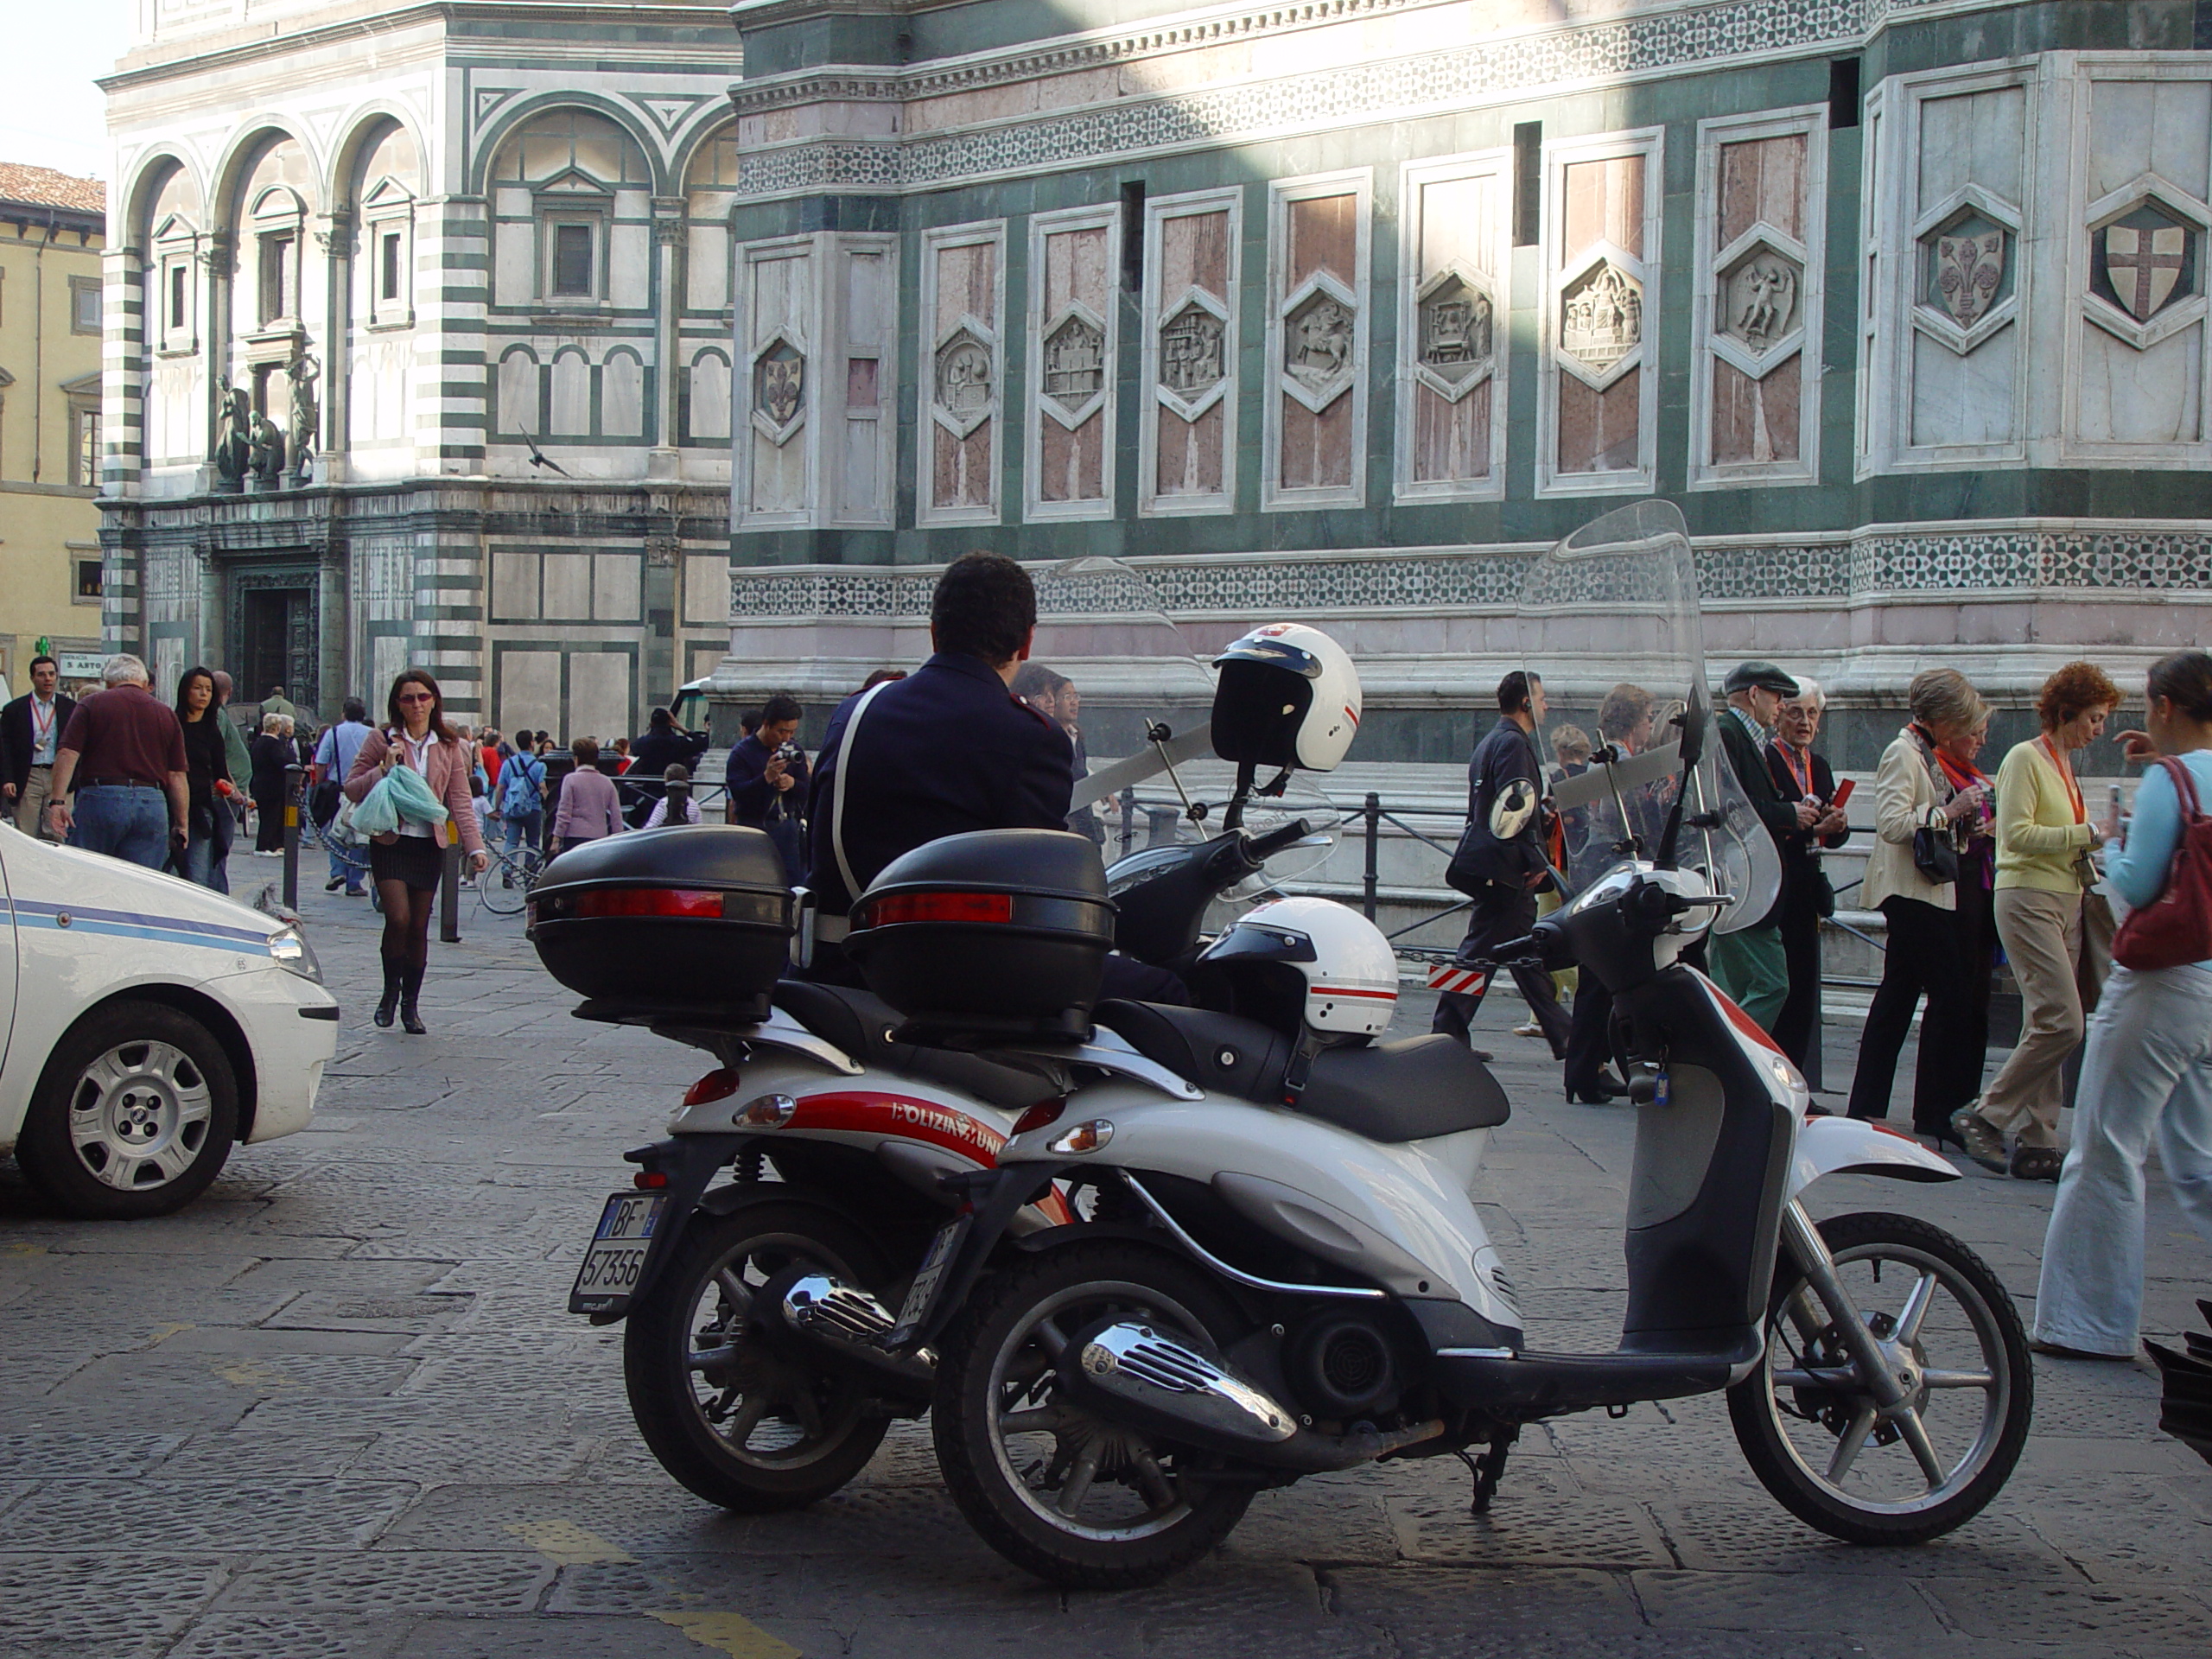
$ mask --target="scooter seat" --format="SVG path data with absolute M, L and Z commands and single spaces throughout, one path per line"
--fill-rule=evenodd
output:
M 997 1062 L 977 1054 L 892 1040 L 891 1032 L 903 1022 L 903 1015 L 868 991 L 785 978 L 775 984 L 771 1001 L 807 1030 L 865 1065 L 880 1066 L 947 1086 L 1005 1109 L 1018 1111 L 1052 1094 L 1050 1085 L 1037 1072 Z
M 1393 1143 L 1427 1139 L 1505 1122 L 1510 1108 L 1501 1087 L 1467 1047 L 1446 1035 L 1427 1035 L 1370 1045 L 1328 1048 L 1319 1054 L 1294 1109 L 1375 1141 Z M 1207 1090 L 1279 1107 L 1294 1046 L 1285 1035 L 1253 1020 L 1210 1010 L 1111 1000 L 1097 1005 L 1094 1022 L 1116 1033 L 1141 1053 Z

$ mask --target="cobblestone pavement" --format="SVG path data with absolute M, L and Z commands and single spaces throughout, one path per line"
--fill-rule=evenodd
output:
M 1217 1558 L 1156 1592 L 1063 1596 L 1010 1569 L 972 1538 L 939 1487 L 925 1432 L 902 1428 L 848 1491 L 806 1513 L 742 1520 L 703 1506 L 662 1474 L 632 1433 L 619 1380 L 619 1330 L 594 1330 L 563 1313 L 566 1287 L 601 1196 L 621 1182 L 620 1150 L 652 1137 L 702 1058 L 642 1035 L 579 1024 L 508 920 L 469 914 L 462 945 L 435 947 L 423 1039 L 370 1027 L 375 923 L 365 905 L 312 893 L 305 908 L 346 1019 L 312 1131 L 238 1154 L 213 1192 L 179 1217 L 139 1225 L 85 1226 L 51 1219 L 0 1162 L 0 1651 L 10 1656 L 385 1659 L 390 1656 L 863 1656 L 1022 1650 L 1073 1642 L 1096 1654 L 1720 1656 L 2202 1655 L 2212 1649 L 2212 1470 L 2156 1431 L 2156 1380 L 2142 1370 L 2038 1361 L 2037 1432 L 2021 1469 L 1990 1512 L 1939 1545 L 1887 1553 L 1833 1545 L 1789 1518 L 1750 1479 L 1718 1399 L 1568 1420 L 1528 1437 L 1490 1518 L 1470 1518 L 1465 1475 L 1451 1459 L 1320 1479 L 1262 1497 Z M 1547 1344 L 1609 1346 L 1617 1330 L 1626 1112 L 1563 1105 L 1537 1044 L 1507 1032 L 1519 1004 L 1501 995 L 1484 1015 L 1516 1115 L 1496 1139 L 1489 1178 L 1500 1243 Z M 1906 1209 L 1962 1234 L 2028 1302 L 2051 1191 L 1971 1173 L 1947 1187 L 1834 1182 L 1819 1207 Z M 2179 1329 L 2208 1271 L 2201 1250 L 2154 1181 L 2151 1326 Z M 1837 1029 L 1827 1075 L 1848 1080 L 1850 1029 Z

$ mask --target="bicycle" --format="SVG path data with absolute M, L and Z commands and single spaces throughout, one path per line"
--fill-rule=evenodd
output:
M 336 821 L 328 825 L 315 823 L 312 814 L 302 805 L 300 817 L 301 854 L 302 864 L 308 863 L 310 853 L 321 854 L 327 861 L 334 858 L 347 888 L 366 888 L 373 909 L 381 911 L 381 899 L 372 882 L 367 880 L 369 866 L 367 844 L 364 842 L 342 842 L 334 839 L 331 831 Z
M 508 849 L 486 843 L 490 863 L 476 875 L 474 884 L 480 906 L 498 916 L 518 913 L 525 905 L 541 874 L 543 861 L 536 848 L 524 845 Z

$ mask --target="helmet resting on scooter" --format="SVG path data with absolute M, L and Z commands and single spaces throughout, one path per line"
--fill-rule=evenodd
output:
M 1199 976 L 1216 975 L 1229 985 L 1237 1012 L 1282 1030 L 1300 1022 L 1319 1033 L 1361 1037 L 1377 1035 L 1389 1026 L 1398 993 L 1397 964 L 1390 944 L 1376 925 L 1343 905 L 1314 897 L 1291 897 L 1257 906 L 1220 935 L 1198 958 Z
M 1215 753 L 1223 760 L 1261 766 L 1334 771 L 1349 748 L 1361 719 L 1362 695 L 1358 676 L 1347 652 L 1323 632 L 1300 623 L 1276 623 L 1256 627 L 1232 643 L 1213 659 L 1220 671 L 1211 714 Z

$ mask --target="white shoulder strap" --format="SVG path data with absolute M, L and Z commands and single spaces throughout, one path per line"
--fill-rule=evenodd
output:
M 889 682 L 886 681 L 865 692 L 855 704 L 843 733 L 837 761 L 830 825 L 832 849 L 848 897 L 849 906 L 860 896 L 861 890 L 847 854 L 842 830 L 855 738 L 868 706 Z

